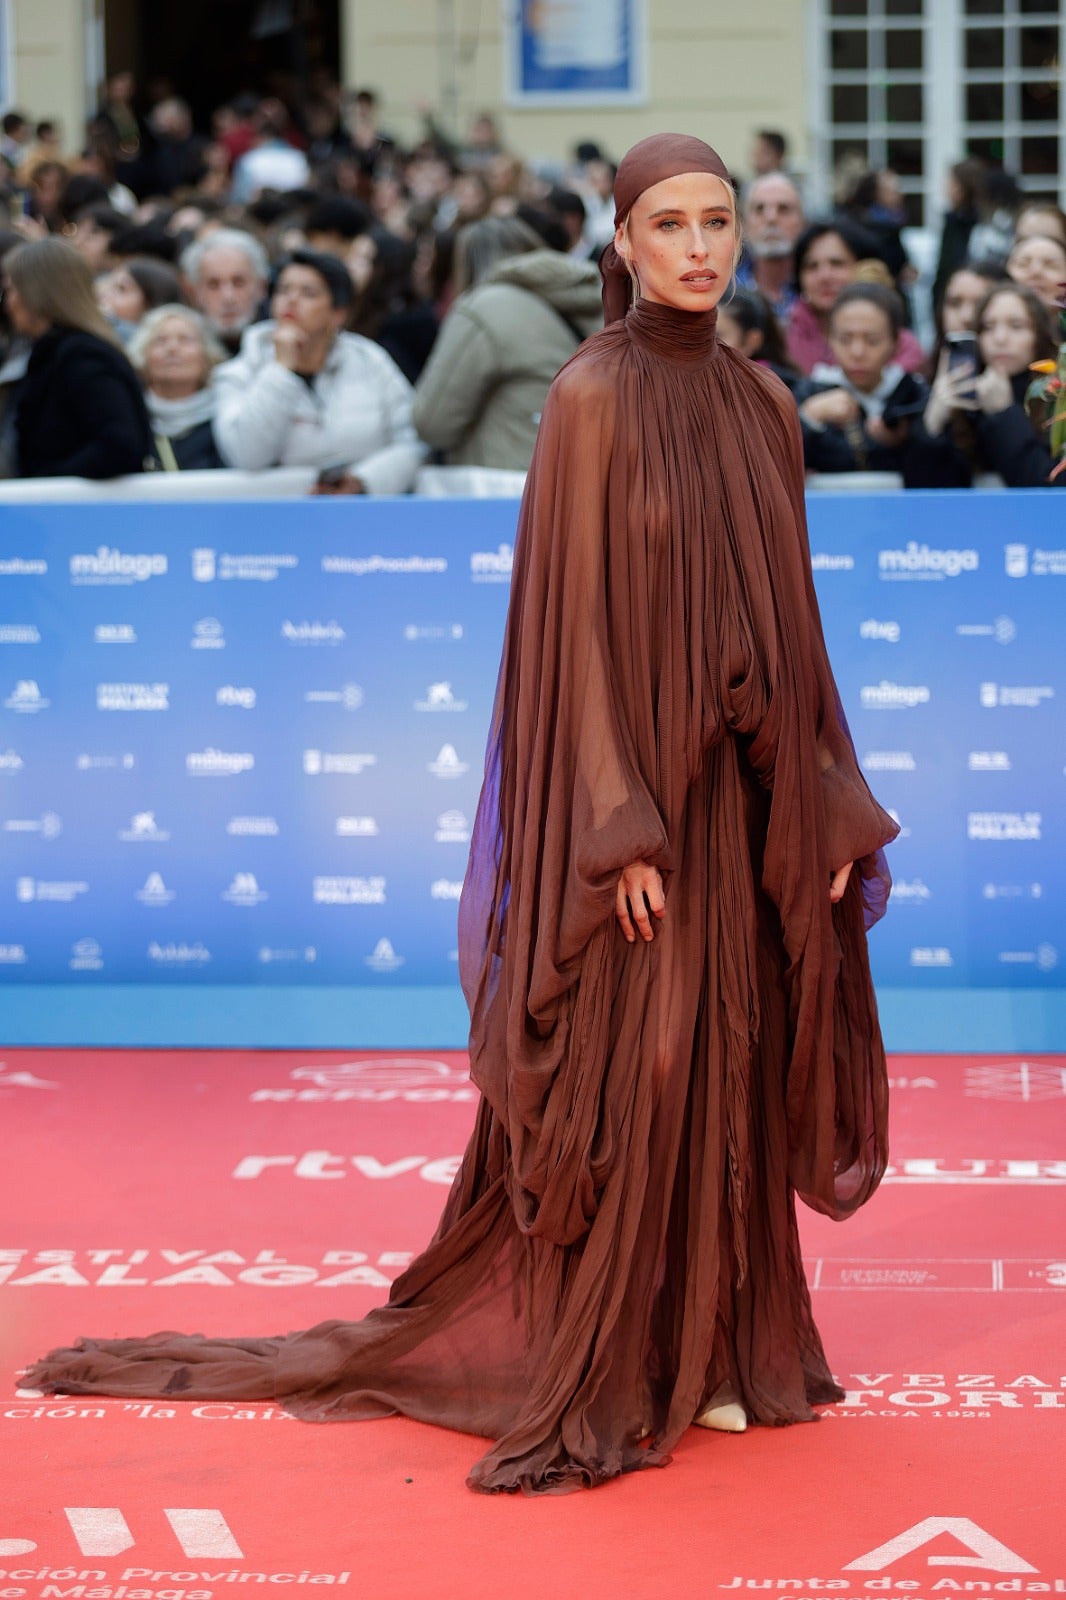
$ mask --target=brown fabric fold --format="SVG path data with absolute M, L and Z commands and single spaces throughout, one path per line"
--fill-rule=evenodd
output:
M 460 912 L 461 975 L 471 1009 L 470 1068 L 482 1094 L 475 1130 L 434 1240 L 394 1286 L 388 1304 L 357 1323 L 335 1320 L 277 1339 L 95 1341 L 38 1362 L 28 1380 L 53 1391 L 243 1399 L 273 1396 L 304 1418 L 333 1421 L 399 1412 L 491 1439 L 469 1480 L 476 1489 L 557 1492 L 663 1462 L 681 1434 L 711 1399 L 735 1398 L 762 1424 L 811 1420 L 814 1405 L 840 1397 L 822 1351 L 801 1269 L 794 1197 L 843 1218 L 872 1194 L 886 1166 L 887 1083 L 863 927 L 883 909 L 889 883 L 879 848 L 897 832 L 860 775 L 826 657 L 806 542 L 800 431 L 793 401 L 774 377 L 715 341 L 715 313 L 694 315 L 639 301 L 627 317 L 585 343 L 550 391 L 520 517 L 509 618 L 477 821 Z M 619 872 L 641 858 L 665 875 L 667 914 L 652 944 L 626 945 L 613 914 Z M 831 869 L 858 860 L 843 901 L 829 904 Z

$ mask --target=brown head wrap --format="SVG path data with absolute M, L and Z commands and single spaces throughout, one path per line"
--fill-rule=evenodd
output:
M 724 163 L 714 150 L 700 139 L 688 135 L 666 133 L 648 137 L 634 145 L 623 158 L 617 170 L 614 188 L 616 205 L 615 226 L 621 225 L 635 202 L 645 190 L 664 180 L 691 172 L 707 172 L 730 184 L 729 173 Z M 630 304 L 632 281 L 625 263 L 616 251 L 612 242 L 605 249 L 600 260 L 605 324 L 622 320 Z

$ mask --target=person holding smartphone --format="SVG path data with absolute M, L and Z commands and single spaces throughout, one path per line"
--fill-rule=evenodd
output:
M 927 405 L 912 431 L 906 478 L 908 488 L 970 487 L 978 474 L 995 473 L 1007 487 L 1041 486 L 1047 483 L 1052 466 L 1047 434 L 1032 421 L 1024 407 L 1024 396 L 1031 380 L 1030 363 L 1054 357 L 1055 343 L 1046 309 L 1034 291 L 1005 280 L 991 287 L 976 310 L 974 337 L 959 335 L 945 340 Z
M 344 264 L 326 253 L 302 250 L 291 253 L 278 272 L 270 303 L 271 319 L 246 329 L 239 356 L 218 369 L 215 435 L 225 464 L 245 470 L 301 465 L 319 469 L 314 493 L 409 493 L 426 452 L 411 423 L 412 387 L 384 350 L 366 338 L 343 331 L 352 299 L 352 284 Z

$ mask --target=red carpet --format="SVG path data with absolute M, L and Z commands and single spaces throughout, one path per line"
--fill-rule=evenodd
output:
M 474 1497 L 462 1485 L 478 1441 L 398 1420 L 325 1427 L 301 1425 L 271 1406 L 171 1406 L 18 1395 L 13 1372 L 35 1353 L 78 1334 L 121 1335 L 174 1326 L 217 1333 L 273 1332 L 366 1311 L 432 1229 L 472 1116 L 473 1097 L 460 1056 L 9 1051 L 0 1072 L 4 1167 L 0 1275 L 0 1600 L 225 1600 L 237 1587 L 322 1584 L 379 1600 L 504 1596 L 519 1600 L 654 1600 L 759 1589 L 806 1595 L 1066 1594 L 1066 1059 L 894 1058 L 893 1170 L 866 1212 L 842 1227 L 805 1214 L 804 1237 L 819 1326 L 848 1400 L 816 1425 L 730 1437 L 690 1430 L 670 1466 L 584 1494 L 533 1501 Z

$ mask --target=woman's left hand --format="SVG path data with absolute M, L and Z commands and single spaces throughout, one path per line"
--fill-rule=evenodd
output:
M 832 875 L 830 887 L 830 903 L 838 903 L 843 896 L 854 862 L 849 862 Z
M 1001 372 L 992 368 L 986 368 L 975 380 L 975 389 L 981 411 L 986 415 L 994 415 L 1008 409 L 1014 401 L 1013 391 L 1009 378 Z

